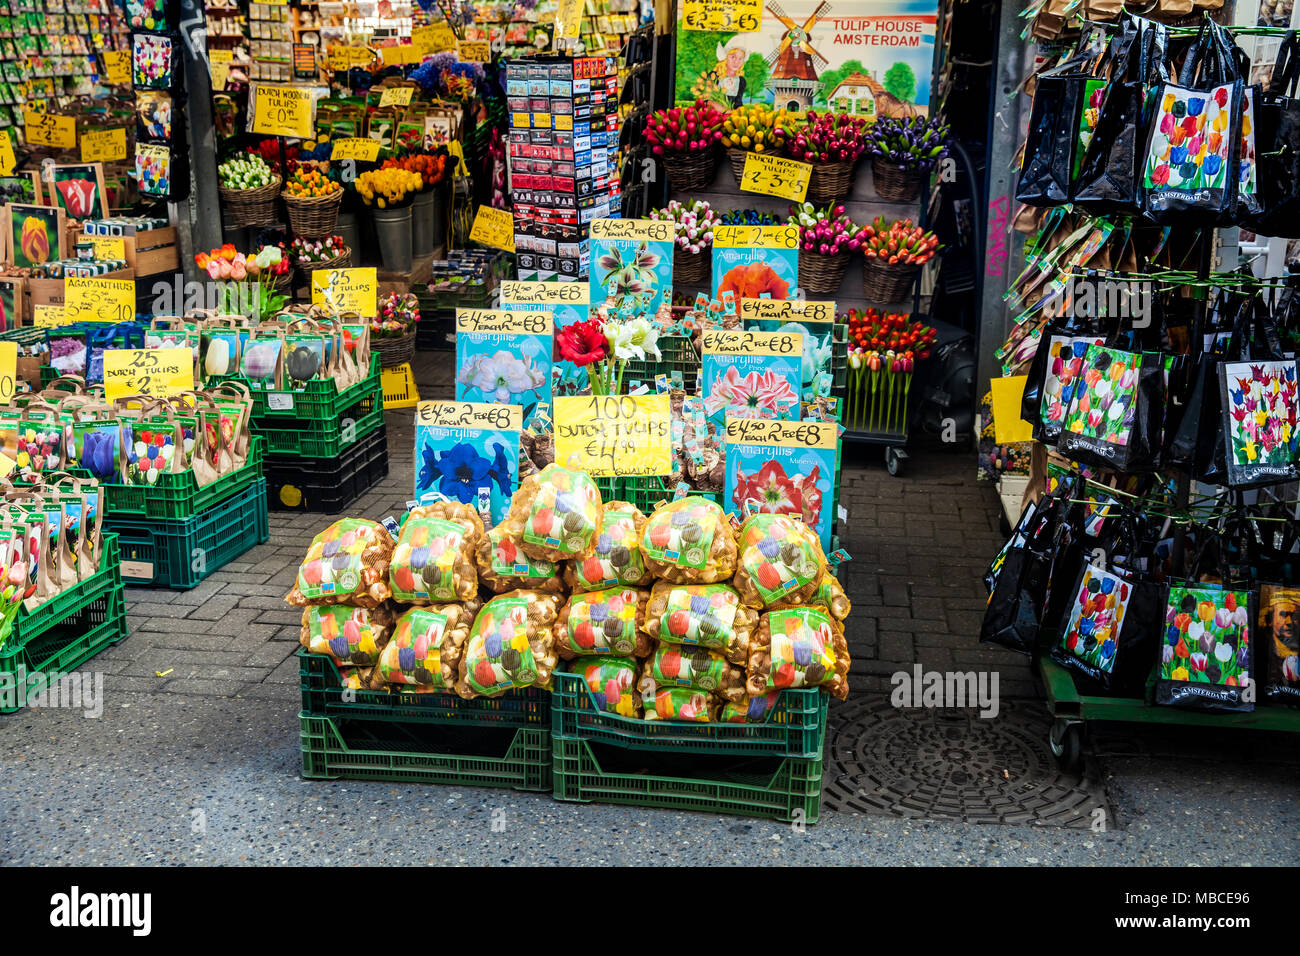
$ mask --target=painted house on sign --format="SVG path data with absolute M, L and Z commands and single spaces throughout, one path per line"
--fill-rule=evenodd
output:
M 910 118 L 918 114 L 916 106 L 901 100 L 886 91 L 883 86 L 870 76 L 856 72 L 839 82 L 828 98 L 828 104 L 837 111 L 845 111 L 873 118 L 877 116 L 900 119 Z

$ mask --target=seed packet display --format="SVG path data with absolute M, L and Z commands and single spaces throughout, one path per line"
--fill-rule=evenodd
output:
M 789 299 L 798 286 L 798 262 L 799 234 L 797 226 L 715 226 L 712 250 L 712 298 L 720 299 L 729 292 L 739 301 L 747 299 L 765 299 L 782 300 Z
M 1297 364 L 1295 360 L 1260 360 L 1241 362 L 1224 362 L 1219 365 L 1221 394 L 1223 405 L 1228 483 L 1233 487 L 1294 481 L 1300 474 L 1296 464 L 1300 439 L 1297 419 L 1300 415 L 1300 398 L 1297 394 Z
M 149 89 L 166 90 L 174 87 L 177 58 L 177 44 L 171 34 L 138 32 L 132 35 L 132 73 L 133 85 L 138 89 Z
M 802 335 L 803 355 L 801 370 L 801 401 L 810 403 L 831 395 L 833 383 L 832 366 L 832 351 L 837 303 L 830 301 L 811 301 L 744 298 L 740 302 L 740 312 L 744 329 L 760 331 L 791 333 Z
M 703 335 L 702 364 L 704 408 L 708 421 L 720 432 L 724 429 L 726 417 L 772 420 L 781 419 L 798 420 L 802 372 L 802 336 L 797 334 L 718 330 L 708 330 Z
M 457 402 L 430 402 L 420 402 L 416 412 L 415 455 L 415 499 L 420 503 L 438 496 L 473 507 L 486 525 L 494 525 L 504 520 L 518 484 L 518 463 L 523 411 L 521 406 Z
M 520 406 L 523 410 L 523 423 L 528 424 L 539 402 L 550 403 L 553 356 L 553 320 L 550 312 L 515 312 L 500 310 L 458 309 L 456 343 L 456 401 Z
M 54 165 L 47 186 L 58 205 L 70 219 L 102 218 L 107 208 L 102 163 Z
M 610 303 L 614 309 L 626 309 L 638 315 L 654 316 L 662 305 L 671 301 L 674 242 L 671 223 L 653 220 L 600 219 L 591 224 L 589 284 L 591 303 Z
M 590 314 L 590 286 L 580 282 L 540 282 L 507 280 L 501 283 L 501 307 L 516 311 L 551 311 L 556 333 L 569 325 L 589 320 Z M 552 369 L 552 391 L 554 395 L 576 395 L 588 386 L 587 367 L 556 359 Z
M 1265 583 L 1260 585 L 1256 644 L 1263 683 L 1261 700 L 1271 704 L 1281 704 L 1292 707 L 1300 707 L 1300 588 Z
M 1254 695 L 1244 693 L 1244 688 L 1254 679 L 1252 653 L 1252 592 L 1201 584 L 1196 586 L 1177 585 L 1171 586 L 1167 602 L 1155 694 L 1155 704 L 1204 711 L 1246 712 L 1254 709 Z
M 752 512 L 788 515 L 803 523 L 818 536 L 825 551 L 831 551 L 833 488 L 839 442 L 836 423 L 806 422 L 769 422 L 730 418 L 726 424 L 726 479 L 724 504 L 728 513 L 743 518 Z

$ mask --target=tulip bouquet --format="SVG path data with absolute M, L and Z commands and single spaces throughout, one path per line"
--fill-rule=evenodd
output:
M 222 188 L 234 190 L 248 190 L 266 187 L 272 184 L 275 173 L 260 155 L 251 154 L 245 158 L 236 158 L 228 160 L 218 167 L 219 184 Z
M 908 321 L 910 317 L 902 313 L 884 313 L 872 307 L 862 311 L 850 308 L 846 318 L 850 347 L 862 352 L 894 352 L 912 358 L 924 359 L 929 357 L 931 348 L 937 338 L 937 330 L 918 321 Z
M 339 234 L 316 239 L 295 238 L 291 243 L 289 251 L 295 265 L 301 267 L 314 265 L 335 259 L 350 251 Z
M 632 360 L 644 361 L 648 358 L 662 359 L 658 344 L 659 330 L 656 323 L 644 317 L 632 317 L 625 315 L 612 315 L 603 306 L 593 310 L 595 317 L 583 322 L 572 323 L 557 331 L 555 337 L 557 358 L 588 369 L 588 380 L 595 395 L 622 395 L 624 373 L 628 362 Z
M 753 208 L 732 210 L 722 214 L 719 220 L 718 225 L 734 225 L 757 226 L 778 225 L 780 221 L 776 213 L 768 212 L 760 212 Z
M 883 313 L 869 307 L 863 313 L 853 308 L 848 312 L 850 382 L 846 408 L 846 419 L 851 428 L 894 434 L 904 432 L 907 426 L 907 408 L 912 374 L 916 360 L 929 358 L 931 347 L 937 337 L 937 330 L 900 313 Z
M 387 294 L 380 302 L 377 315 L 370 320 L 371 335 L 380 338 L 399 338 L 412 332 L 419 318 L 419 307 L 417 297 L 411 293 L 394 293 Z
M 672 221 L 675 225 L 675 243 L 682 251 L 694 254 L 711 249 L 714 227 L 720 224 L 720 215 L 705 201 L 695 201 L 688 205 L 672 199 L 665 208 L 650 211 L 649 218 L 661 221 Z
M 939 247 L 938 239 L 933 233 L 915 225 L 911 219 L 901 219 L 889 222 L 883 217 L 878 217 L 862 231 L 867 234 L 860 246 L 867 260 L 875 260 L 882 264 L 922 265 L 934 257 Z
M 861 245 L 858 235 L 860 228 L 846 214 L 845 205 L 839 204 L 832 207 L 817 208 L 812 203 L 806 202 L 798 206 L 792 206 L 786 223 L 800 226 L 801 251 L 831 256 L 850 251 L 858 251 Z
M 284 189 L 287 196 L 294 199 L 309 199 L 327 197 L 342 191 L 342 186 L 317 169 L 300 164 L 285 183 Z
M 800 161 L 815 164 L 840 163 L 853 163 L 863 154 L 867 146 L 867 121 L 863 118 L 842 113 L 810 111 L 806 112 L 806 124 L 795 130 L 788 143 L 787 150 L 790 156 Z
M 784 109 L 775 110 L 763 103 L 738 107 L 729 112 L 723 121 L 721 143 L 728 148 L 757 152 L 777 152 L 785 145 L 793 122 L 793 114 Z
M 283 308 L 289 299 L 276 291 L 276 287 L 290 271 L 290 264 L 287 256 L 279 245 L 266 245 L 253 257 L 236 251 L 234 245 L 227 243 L 221 247 L 196 254 L 195 261 L 214 281 L 227 283 L 220 288 L 222 311 L 234 314 L 249 314 L 253 318 L 268 317 Z
M 366 205 L 381 208 L 398 208 L 409 204 L 424 187 L 424 183 L 420 174 L 411 170 L 393 167 L 361 173 L 355 180 L 356 191 Z
M 907 119 L 880 118 L 869 129 L 866 135 L 866 153 L 878 161 L 912 171 L 925 172 L 935 167 L 947 154 L 948 126 L 937 120 L 917 116 Z
M 671 153 L 698 152 L 706 151 L 722 139 L 721 127 L 723 122 L 723 116 L 712 103 L 700 99 L 694 105 L 655 111 L 650 117 L 645 130 L 645 138 L 655 156 L 661 156 Z
M 419 174 L 422 183 L 421 190 L 427 190 L 440 183 L 447 177 L 447 154 L 413 153 L 402 157 L 386 159 L 380 169 L 400 169 Z

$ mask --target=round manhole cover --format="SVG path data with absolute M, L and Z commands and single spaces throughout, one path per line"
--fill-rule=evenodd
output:
M 958 819 L 964 822 L 1049 825 L 1082 828 L 1113 827 L 1115 818 L 1099 783 L 1060 773 L 1047 746 L 1049 719 L 1027 705 L 1018 707 L 1004 701 L 996 718 L 980 718 L 978 712 L 893 707 L 887 699 L 861 699 L 832 707 L 828 732 L 830 738 L 824 798 L 828 809 L 916 818 Z

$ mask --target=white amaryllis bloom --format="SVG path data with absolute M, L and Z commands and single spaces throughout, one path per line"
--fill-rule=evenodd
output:
M 615 329 L 612 345 L 616 358 L 623 361 L 634 359 L 644 359 L 648 355 L 658 359 L 662 357 L 657 344 L 658 330 L 650 321 L 644 318 L 636 318 L 624 322 Z

